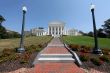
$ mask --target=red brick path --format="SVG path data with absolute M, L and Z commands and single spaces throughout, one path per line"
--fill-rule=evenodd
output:
M 35 73 L 84 73 L 84 70 L 83 70 L 77 66 L 74 62 L 70 61 L 72 62 L 69 61 L 65 62 L 58 61 L 60 62 L 51 62 L 47 61 L 41 62 L 40 61 L 36 64 L 35 65 Z M 50 44 L 45 48 L 41 54 L 70 54 L 68 51 L 61 42 L 58 38 L 54 38 L 51 42 L 52 43 L 48 43 Z
M 69 52 L 68 53 L 67 49 L 64 48 L 66 47 L 47 47 L 43 52 L 43 54 L 68 54 Z M 54 50 L 53 51 L 53 49 L 54 49 Z
M 78 67 L 73 63 L 51 63 L 45 62 L 47 63 L 40 63 L 35 66 L 36 67 L 35 71 L 37 72 L 35 73 L 84 73 L 84 71 Z

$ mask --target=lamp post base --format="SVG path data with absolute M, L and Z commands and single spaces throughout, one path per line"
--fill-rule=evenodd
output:
M 24 48 L 19 48 L 18 51 L 18 53 L 22 53 L 26 51 L 25 50 Z
M 100 50 L 102 49 L 96 49 L 98 50 L 93 50 L 93 53 L 96 54 L 103 55 L 102 51 Z

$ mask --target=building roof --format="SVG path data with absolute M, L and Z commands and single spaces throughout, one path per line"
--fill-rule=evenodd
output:
M 54 26 L 52 25 L 57 26 L 55 25 L 59 26 L 57 25 L 64 26 L 65 24 L 65 23 L 61 21 L 51 21 L 50 23 L 49 21 L 49 26 Z
M 68 30 L 69 32 L 73 32 L 74 31 L 78 32 L 78 30 L 77 30 L 73 28 L 73 29 Z

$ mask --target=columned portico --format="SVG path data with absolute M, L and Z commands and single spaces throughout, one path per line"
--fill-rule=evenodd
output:
M 61 22 L 56 21 L 58 22 L 50 22 L 49 24 L 48 31 L 48 35 L 51 35 L 55 37 L 59 37 L 63 35 L 63 31 L 65 23 Z

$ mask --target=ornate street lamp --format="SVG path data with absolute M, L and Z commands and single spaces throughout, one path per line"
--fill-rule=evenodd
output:
M 95 5 L 91 4 L 91 10 L 92 14 L 93 24 L 94 36 L 95 48 L 94 46 L 93 53 L 96 54 L 102 54 L 102 52 L 100 48 L 99 49 L 98 45 L 97 32 L 96 27 L 95 16 L 94 12 L 95 8 Z
M 27 7 L 25 6 L 22 7 L 23 14 L 22 27 L 21 34 L 20 47 L 18 50 L 19 53 L 21 53 L 25 51 L 24 46 L 24 31 L 25 19 L 25 15 L 27 11 Z

